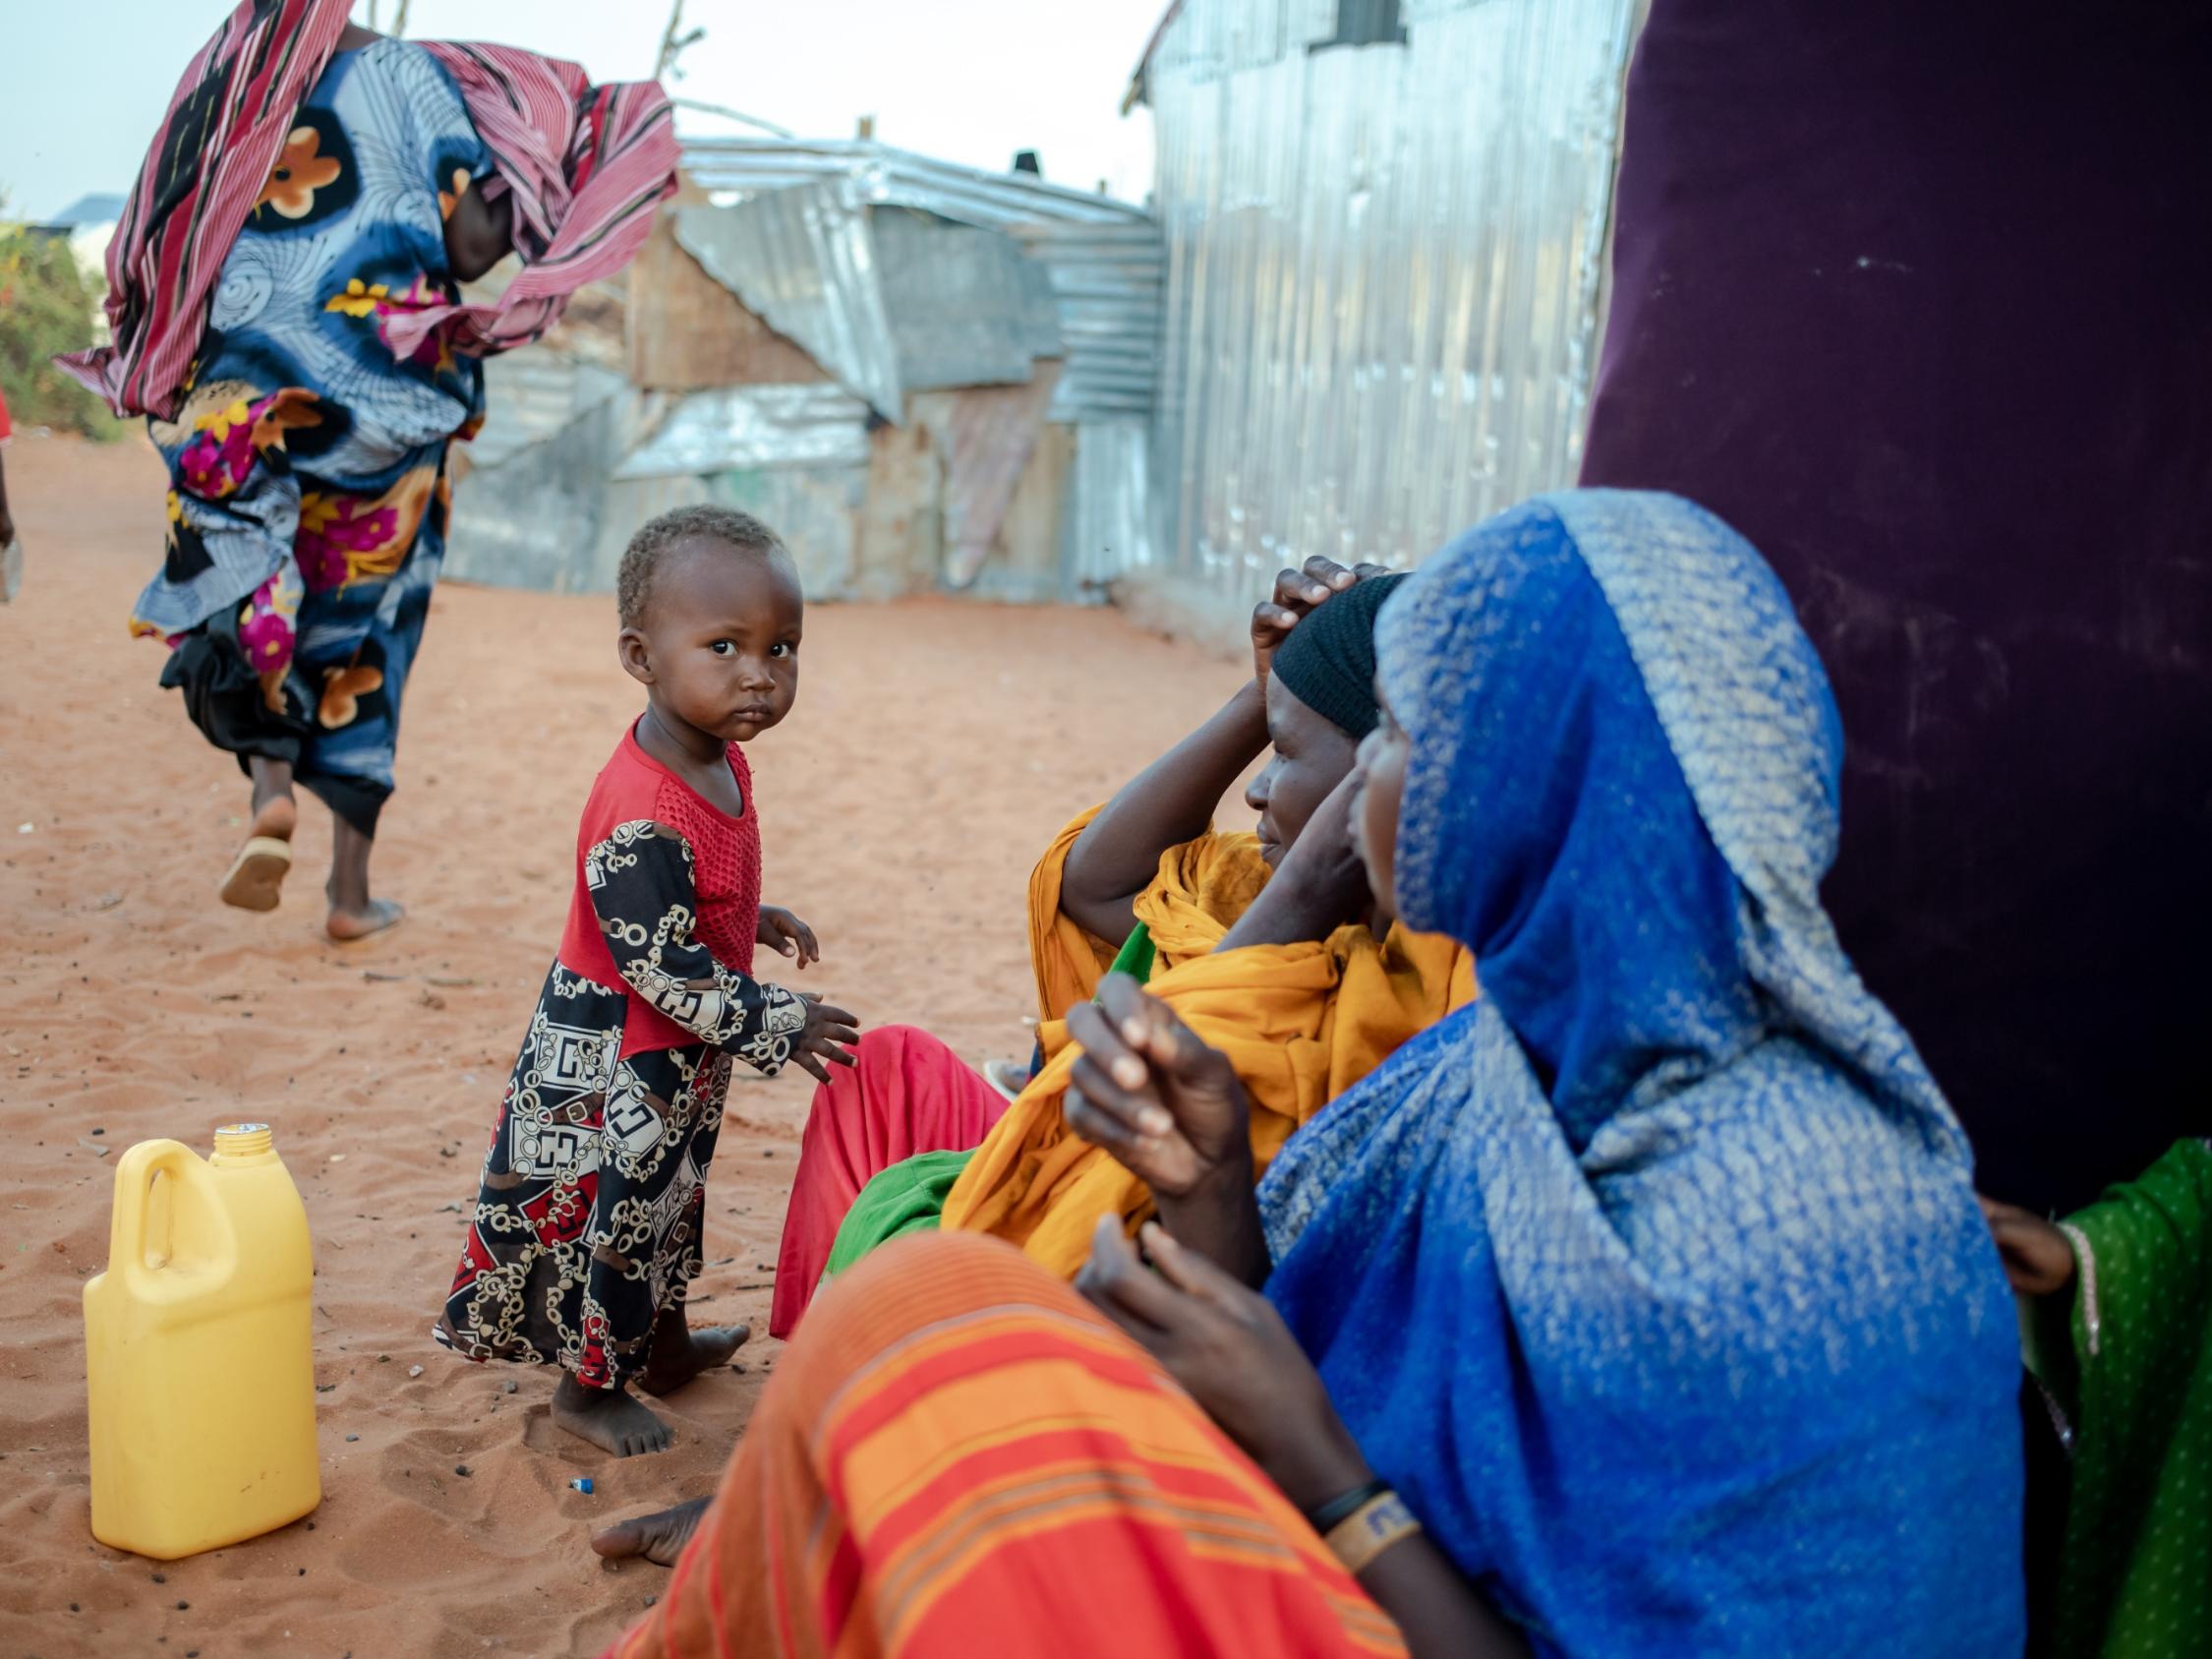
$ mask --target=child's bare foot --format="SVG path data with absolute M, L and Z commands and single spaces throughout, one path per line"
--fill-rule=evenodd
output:
M 622 1388 L 606 1390 L 586 1389 L 565 1374 L 557 1385 L 551 1409 L 554 1424 L 618 1457 L 666 1451 L 672 1440 L 669 1428 Z
M 670 1509 L 620 1522 L 594 1535 L 590 1546 L 600 1556 L 612 1560 L 643 1558 L 664 1567 L 672 1567 L 696 1528 L 712 1499 L 704 1496 Z
M 345 909 L 333 904 L 328 914 L 326 930 L 330 938 L 339 942 L 355 942 L 395 927 L 404 918 L 404 908 L 394 901 L 376 899 L 357 909 Z
M 683 1326 L 679 1308 L 672 1320 L 664 1315 L 639 1385 L 646 1392 L 660 1397 L 678 1390 L 706 1371 L 724 1367 L 750 1335 L 749 1325 L 689 1331 Z M 665 1341 L 659 1333 L 665 1329 L 677 1333 Z

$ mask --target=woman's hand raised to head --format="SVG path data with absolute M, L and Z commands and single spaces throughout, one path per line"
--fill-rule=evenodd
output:
M 1313 556 L 1299 568 L 1279 570 L 1271 596 L 1253 610 L 1251 625 L 1256 679 L 1263 683 L 1268 677 L 1273 655 L 1299 622 L 1326 600 L 1368 578 L 1389 573 L 1386 567 L 1366 562 L 1349 568 L 1323 556 Z
M 1252 1183 L 1248 1097 L 1228 1059 L 1196 1037 L 1165 1002 L 1147 994 L 1133 978 L 1116 973 L 1103 979 L 1096 1001 L 1076 1006 L 1068 1017 L 1069 1034 L 1084 1050 L 1073 1068 L 1064 1110 L 1071 1130 L 1086 1141 L 1103 1148 L 1164 1201 L 1187 1197 L 1209 1187 Z

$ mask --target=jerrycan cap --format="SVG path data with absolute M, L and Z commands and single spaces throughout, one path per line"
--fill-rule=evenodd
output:
M 217 1157 L 246 1158 L 269 1153 L 273 1151 L 273 1133 L 267 1123 L 243 1122 L 220 1126 L 214 1131 L 214 1151 Z

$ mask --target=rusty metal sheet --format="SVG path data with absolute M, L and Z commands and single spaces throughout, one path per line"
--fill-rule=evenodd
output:
M 675 209 L 678 244 L 771 327 L 796 344 L 838 382 L 891 422 L 902 418 L 902 385 L 868 215 L 850 179 L 826 179 L 816 183 L 771 191 L 730 207 L 685 207 Z

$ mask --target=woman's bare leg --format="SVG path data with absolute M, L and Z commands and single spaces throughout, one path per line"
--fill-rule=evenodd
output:
M 292 767 L 287 763 L 251 755 L 248 762 L 252 781 L 251 825 L 247 842 L 235 858 L 218 893 L 223 903 L 236 908 L 264 913 L 278 908 L 281 886 L 291 862 L 288 847 L 297 825 L 297 810 L 292 786 Z
M 297 812 L 293 784 L 293 767 L 288 763 L 256 755 L 248 757 L 252 786 L 252 834 L 289 842 L 296 828 Z
M 374 841 L 341 818 L 334 818 L 332 870 L 325 890 L 330 904 L 326 927 L 331 938 L 348 943 L 394 926 L 404 915 L 402 907 L 391 901 L 371 898 L 369 879 L 369 862 Z

